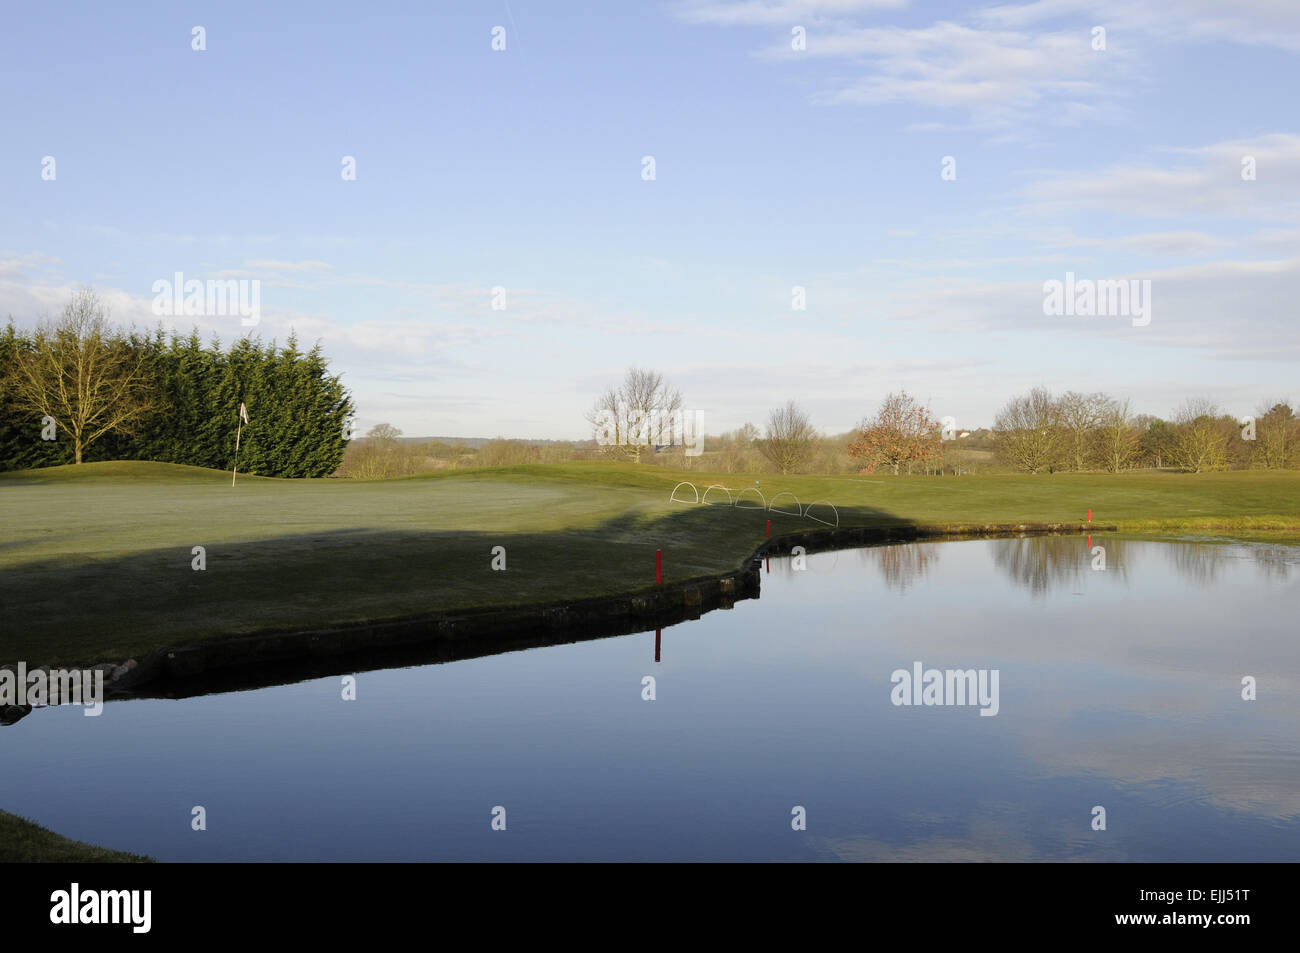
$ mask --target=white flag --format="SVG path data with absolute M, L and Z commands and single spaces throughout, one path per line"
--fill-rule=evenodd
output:
M 245 405 L 242 401 L 239 407 L 239 415 L 243 423 L 248 423 L 249 419 Z

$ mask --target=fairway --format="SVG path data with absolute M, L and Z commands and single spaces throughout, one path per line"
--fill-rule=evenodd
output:
M 765 519 L 771 518 L 773 536 L 819 528 L 811 519 L 752 509 L 668 502 L 678 480 L 740 488 L 754 485 L 754 477 L 600 463 L 471 470 L 385 481 L 241 479 L 232 489 L 228 473 L 162 464 L 116 462 L 0 474 L 0 517 L 6 530 L 0 550 L 0 605 L 6 661 L 26 660 L 33 665 L 116 661 L 216 637 L 318 628 L 471 608 L 552 604 L 653 588 L 655 549 L 663 550 L 666 584 L 733 571 L 764 538 Z M 1197 475 L 1157 473 L 960 477 L 763 477 L 760 490 L 768 499 L 789 490 L 804 504 L 827 498 L 838 508 L 842 527 L 891 527 L 1002 522 L 1082 522 L 1090 508 L 1095 522 L 1117 524 L 1121 532 L 1300 538 L 1300 473 L 1244 472 Z M 491 570 L 491 552 L 505 546 L 506 572 Z M 206 569 L 192 569 L 196 545 L 205 549 Z

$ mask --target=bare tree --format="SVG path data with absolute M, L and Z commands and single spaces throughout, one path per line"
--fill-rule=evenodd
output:
M 399 439 L 403 431 L 387 423 L 381 423 L 371 427 L 363 439 L 352 442 L 347 449 L 341 470 L 342 474 L 348 477 L 360 479 L 376 479 L 404 475 L 410 470 L 409 455 Z
M 489 467 L 510 466 L 523 464 L 541 462 L 542 454 L 538 447 L 523 440 L 508 439 L 499 436 L 485 443 L 480 447 L 476 456 L 476 464 Z
M 1130 467 L 1140 451 L 1141 433 L 1131 412 L 1129 398 L 1109 400 L 1101 414 L 1097 425 L 1095 443 L 1097 456 L 1106 470 L 1113 473 Z
M 1295 462 L 1300 444 L 1300 424 L 1290 403 L 1285 400 L 1265 401 L 1259 409 L 1256 424 L 1256 444 L 1252 462 L 1256 465 L 1272 469 L 1287 468 Z
M 1012 398 L 996 416 L 993 433 L 996 450 L 1003 459 L 1019 469 L 1034 473 L 1053 467 L 1059 458 L 1061 434 L 1057 404 L 1048 390 L 1040 387 L 1032 390 L 1028 395 Z
M 758 428 L 753 424 L 748 422 L 735 431 L 722 434 L 719 442 L 721 467 L 724 472 L 731 473 L 743 472 L 752 467 L 753 449 L 757 444 L 759 436 Z
M 83 288 L 76 292 L 58 320 L 42 322 L 33 333 L 33 346 L 16 353 L 9 374 L 9 384 L 16 408 L 50 418 L 72 438 L 75 464 L 82 464 L 84 451 L 103 435 L 116 431 L 128 433 L 158 406 L 143 352 L 132 348 L 128 340 L 108 323 L 109 309 L 93 291 Z
M 1167 454 L 1173 464 L 1196 473 L 1222 468 L 1227 460 L 1228 435 L 1216 404 L 1207 398 L 1193 398 L 1187 400 L 1174 417 L 1177 427 Z
M 777 467 L 782 474 L 788 474 L 803 465 L 812 455 L 818 435 L 806 414 L 791 399 L 785 406 L 774 410 L 770 414 L 765 437 L 759 446 L 763 455 Z
M 646 447 L 673 444 L 685 437 L 677 429 L 682 408 L 682 399 L 679 391 L 669 386 L 660 373 L 633 367 L 627 370 L 622 386 L 612 387 L 598 398 L 587 418 L 592 427 L 595 439 L 608 454 L 641 463 L 641 453 Z
M 1068 390 L 1057 402 L 1059 425 L 1062 431 L 1062 446 L 1069 464 L 1077 471 L 1088 470 L 1095 429 L 1099 426 L 1108 407 L 1108 398 L 1102 393 L 1084 394 Z

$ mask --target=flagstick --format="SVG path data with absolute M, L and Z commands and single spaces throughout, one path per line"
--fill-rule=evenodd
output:
M 240 436 L 242 429 L 242 418 L 238 420 L 237 431 L 237 439 L 235 453 L 234 467 L 232 471 L 232 487 L 234 487 L 237 473 L 237 460 L 240 441 Z

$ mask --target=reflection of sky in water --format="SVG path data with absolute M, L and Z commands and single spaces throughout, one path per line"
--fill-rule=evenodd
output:
M 1300 756 L 1296 741 L 1300 648 L 1294 635 L 1300 592 L 1300 551 L 1285 548 L 1137 542 L 1095 537 L 1107 550 L 1107 571 L 1094 572 L 1084 539 L 1061 538 L 922 544 L 810 556 L 806 573 L 774 559 L 760 599 L 663 631 L 663 664 L 653 663 L 654 633 L 434 666 L 360 674 L 356 703 L 341 702 L 338 679 L 183 701 L 114 703 L 96 720 L 73 710 L 41 710 L 0 733 L 0 805 L 76 838 L 171 859 L 463 859 L 1292 860 L 1300 853 Z M 998 668 L 1001 714 L 981 719 L 975 708 L 895 707 L 889 703 L 890 673 L 917 660 L 936 668 Z M 189 831 L 190 807 L 208 808 L 209 831 Z M 1259 680 L 1259 701 L 1239 700 L 1243 674 Z M 807 807 L 809 831 L 790 831 L 790 809 Z M 644 674 L 658 677 L 658 701 L 640 700 Z M 490 809 L 507 807 L 508 831 L 490 831 Z M 1107 808 L 1108 831 L 1091 831 L 1091 808 Z

